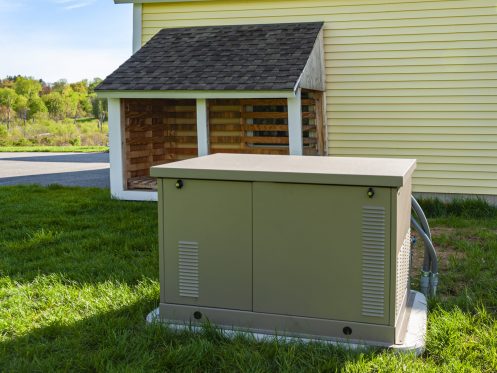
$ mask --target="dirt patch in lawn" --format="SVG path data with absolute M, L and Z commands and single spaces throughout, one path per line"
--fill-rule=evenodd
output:
M 431 232 L 433 237 L 438 237 L 442 235 L 454 235 L 457 230 L 456 228 L 446 227 L 434 227 L 436 228 L 431 228 Z
M 465 256 L 465 253 L 458 250 L 454 246 L 450 244 L 450 241 L 441 243 L 436 239 L 445 236 L 454 236 L 458 234 L 456 228 L 439 227 L 431 229 L 431 230 L 434 243 L 437 254 L 439 265 L 439 272 L 442 272 L 448 269 L 451 258 L 458 260 L 464 260 Z M 418 273 L 421 271 L 424 257 L 424 243 L 418 234 L 414 233 L 417 241 L 413 253 L 413 273 Z M 463 238 L 464 240 L 473 241 L 479 240 L 479 238 L 474 236 L 468 235 Z

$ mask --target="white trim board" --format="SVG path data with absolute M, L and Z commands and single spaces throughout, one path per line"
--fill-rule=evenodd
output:
M 301 91 L 299 88 L 295 97 L 289 98 L 287 103 L 288 107 L 288 122 L 289 144 L 289 155 L 303 155 L 303 146 L 302 123 Z
M 133 54 L 137 52 L 141 47 L 142 45 L 142 3 L 133 3 L 133 23 L 132 50 Z
M 121 120 L 121 104 L 119 99 L 108 99 L 109 139 L 109 151 L 110 173 L 110 188 L 112 196 L 119 198 L 119 196 L 124 190 L 124 170 L 123 135 Z
M 197 99 L 196 102 L 197 129 L 198 151 L 198 156 L 204 156 L 209 154 L 209 135 L 208 114 L 207 101 L 204 99 Z
M 112 197 L 119 200 L 134 201 L 145 201 L 154 202 L 158 201 L 158 192 L 154 191 L 139 191 L 126 190 L 122 191 L 116 192 L 111 192 Z
M 324 34 L 323 27 L 319 33 L 311 53 L 304 69 L 296 85 L 295 90 L 299 88 L 319 91 L 324 92 L 326 91 L 326 74 L 325 69 L 324 46 Z
M 264 98 L 293 98 L 297 95 L 293 90 L 283 91 L 202 91 L 188 90 L 166 91 L 135 91 L 117 90 L 115 91 L 97 91 L 97 95 L 101 98 L 135 98 L 154 99 L 152 98 L 163 99 L 219 99 Z
M 123 134 L 123 130 L 121 120 L 121 104 L 120 99 L 112 98 L 108 100 L 109 124 L 109 143 L 110 177 L 110 184 L 111 196 L 116 199 L 134 201 L 158 201 L 158 193 L 153 191 L 137 191 L 125 190 L 124 173 L 124 152 L 123 145 L 124 141 Z

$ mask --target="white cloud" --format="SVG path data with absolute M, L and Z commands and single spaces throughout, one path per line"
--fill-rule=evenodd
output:
M 96 0 L 54 0 L 56 4 L 57 4 L 61 6 L 66 10 L 68 10 L 80 8 L 93 4 Z M 0 0 L 0 1 L 4 1 L 2 0 Z

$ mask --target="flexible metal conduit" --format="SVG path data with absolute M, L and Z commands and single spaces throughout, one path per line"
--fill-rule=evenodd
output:
M 429 224 L 424 212 L 416 199 L 411 195 L 412 207 L 419 220 L 419 223 L 414 216 L 411 216 L 411 222 L 413 227 L 420 235 L 424 243 L 425 248 L 423 265 L 420 282 L 420 286 L 422 293 L 426 296 L 435 296 L 438 284 L 438 261 L 436 251 L 433 244 Z

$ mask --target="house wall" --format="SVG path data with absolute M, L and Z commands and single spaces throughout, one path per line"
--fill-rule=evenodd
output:
M 493 0 L 304 0 L 234 0 L 143 4 L 142 15 L 142 41 L 146 43 L 160 28 L 173 27 L 232 24 L 325 21 L 324 36 L 327 78 L 328 154 L 336 156 L 362 156 L 418 158 L 419 165 L 414 178 L 414 192 L 497 194 L 497 1 Z

